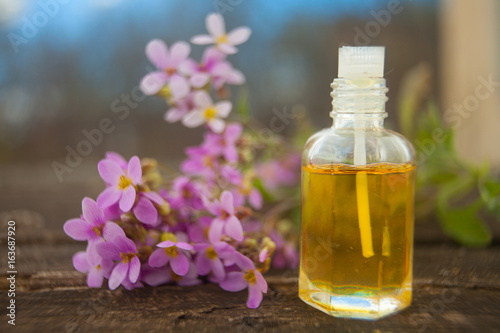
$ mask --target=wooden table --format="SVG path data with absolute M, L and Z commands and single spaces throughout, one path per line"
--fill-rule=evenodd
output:
M 192 287 L 165 286 L 128 291 L 121 288 L 115 291 L 86 288 L 84 275 L 75 271 L 72 266 L 71 257 L 76 251 L 84 249 L 84 244 L 67 238 L 60 230 L 46 231 L 30 228 L 25 232 L 19 231 L 17 236 L 16 325 L 15 332 L 94 332 L 135 331 L 139 332 L 168 331 L 208 332 L 300 331 L 395 332 L 500 332 L 500 254 L 498 244 L 486 249 L 465 249 L 449 243 L 419 242 L 415 248 L 414 271 L 414 296 L 412 306 L 403 312 L 375 322 L 332 318 L 308 306 L 297 297 L 297 271 L 277 271 L 267 274 L 269 290 L 259 309 L 246 309 L 246 292 L 234 293 L 225 292 L 215 285 L 208 284 Z M 6 322 L 5 310 L 8 300 L 6 292 L 1 292 L 0 303 L 3 310 L 0 325 L 0 332 L 14 331 Z M 1 290 L 7 290 L 5 250 L 5 234 L 2 230 Z

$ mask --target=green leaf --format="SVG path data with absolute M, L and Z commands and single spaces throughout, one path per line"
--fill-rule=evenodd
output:
M 269 202 L 274 200 L 272 194 L 267 191 L 263 185 L 261 180 L 258 178 L 256 178 L 254 182 L 254 186 L 260 191 L 262 195 L 264 200 Z
M 491 233 L 480 218 L 477 217 L 478 212 L 482 205 L 482 201 L 476 201 L 476 202 L 466 207 L 454 209 L 447 208 L 446 210 L 440 209 L 438 215 L 442 228 L 446 235 L 452 238 L 461 244 L 470 247 L 483 247 L 488 245 L 491 241 Z
M 494 210 L 496 207 L 500 205 L 500 184 L 497 180 L 489 179 L 484 181 L 479 184 L 479 189 L 481 198 L 484 202 L 490 211 Z

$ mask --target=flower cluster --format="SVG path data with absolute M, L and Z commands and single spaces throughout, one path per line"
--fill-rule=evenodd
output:
M 73 239 L 88 242 L 87 249 L 74 255 L 73 262 L 76 269 L 87 274 L 88 287 L 101 287 L 106 277 L 110 289 L 114 290 L 121 285 L 128 289 L 172 283 L 184 286 L 200 284 L 204 281 L 215 283 L 226 291 L 240 291 L 247 288 L 249 293 L 247 307 L 257 308 L 262 300 L 262 294 L 267 292 L 267 284 L 262 274 L 272 265 L 278 268 L 296 268 L 298 260 L 295 244 L 260 212 L 263 206 L 264 181 L 271 191 L 281 186 L 292 186 L 296 184 L 298 171 L 297 154 L 286 152 L 271 161 L 259 161 L 257 151 L 260 146 L 250 134 L 246 134 L 242 125 L 238 122 L 224 123 L 232 108 L 231 102 L 222 100 L 214 103 L 210 96 L 211 88 L 220 91 L 227 84 L 241 84 L 245 79 L 226 59 L 226 55 L 237 52 L 235 46 L 247 40 L 251 31 L 243 26 L 226 34 L 222 17 L 218 13 L 207 16 L 207 28 L 210 34 L 193 37 L 192 42 L 199 44 L 216 44 L 206 50 L 200 64 L 189 58 L 190 48 L 186 42 L 176 42 L 169 50 L 165 43 L 155 39 L 147 45 L 146 54 L 159 70 L 149 74 L 142 80 L 141 87 L 147 94 L 157 94 L 166 98 L 171 107 L 166 116 L 167 121 L 181 120 L 188 128 L 206 123 L 207 131 L 200 146 L 186 148 L 186 158 L 180 165 L 181 173 L 172 178 L 165 175 L 157 161 L 150 159 L 140 159 L 135 155 L 127 161 L 119 154 L 110 151 L 98 164 L 98 171 L 107 188 L 95 200 L 84 198 L 82 202 L 82 216 L 65 222 L 64 231 Z
M 225 84 L 238 85 L 245 83 L 245 78 L 241 72 L 235 69 L 227 59 L 227 54 L 233 54 L 237 52 L 236 46 L 247 41 L 251 33 L 250 29 L 246 27 L 240 27 L 226 34 L 222 14 L 210 14 L 206 20 L 206 26 L 210 35 L 202 35 L 196 36 L 191 39 L 192 44 L 214 44 L 204 51 L 201 62 L 197 62 L 189 57 L 191 49 L 188 43 L 181 41 L 175 43 L 169 48 L 163 41 L 156 39 L 151 41 L 146 48 L 146 54 L 150 61 L 156 66 L 157 70 L 145 76 L 140 83 L 140 87 L 146 95 L 161 95 L 171 107 L 164 116 L 168 122 L 175 122 L 181 120 L 186 127 L 196 127 L 206 123 L 215 133 L 221 133 L 225 127 L 224 119 L 227 118 L 232 108 L 232 102 L 225 100 L 214 102 L 208 92 L 212 89 L 217 92 L 219 96 L 225 96 Z

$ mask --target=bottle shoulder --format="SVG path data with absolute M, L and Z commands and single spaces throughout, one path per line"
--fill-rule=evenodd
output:
M 336 128 L 332 127 L 321 130 L 310 137 L 306 142 L 303 154 L 303 165 L 336 164 L 338 163 L 352 165 L 354 164 L 354 152 L 355 130 L 351 128 Z M 415 152 L 411 143 L 402 135 L 394 131 L 382 128 L 368 128 L 364 132 L 366 155 L 366 163 L 391 163 L 402 164 L 413 163 L 415 158 Z

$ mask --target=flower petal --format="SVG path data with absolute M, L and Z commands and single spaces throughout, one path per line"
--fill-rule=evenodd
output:
M 256 189 L 254 188 L 251 192 L 248 199 L 253 208 L 258 210 L 262 208 L 262 204 L 263 200 L 261 193 Z
M 141 265 L 139 260 L 137 256 L 134 256 L 131 261 L 130 263 L 129 276 L 130 281 L 133 283 L 137 282 L 139 276 Z
M 153 64 L 158 68 L 163 70 L 167 67 L 168 61 L 170 57 L 169 55 L 168 48 L 164 41 L 157 39 L 152 39 L 147 45 L 145 51 L 147 57 L 151 62 Z
M 219 258 L 216 258 L 212 260 L 212 271 L 215 277 L 220 281 L 224 280 L 225 276 L 225 271 L 224 266 Z
M 193 98 L 194 104 L 198 107 L 203 109 L 212 106 L 213 104 L 212 100 L 210 96 L 206 91 L 202 90 L 195 93 Z
M 166 254 L 164 249 L 160 248 L 153 251 L 149 258 L 148 263 L 151 267 L 161 267 L 168 263 L 169 259 L 170 259 Z
M 210 272 L 211 268 L 212 261 L 208 258 L 204 252 L 200 252 L 197 256 L 195 262 L 197 270 L 200 275 L 206 275 Z
M 171 108 L 165 113 L 164 118 L 166 122 L 172 123 L 176 122 L 180 120 L 186 115 L 187 111 L 186 109 L 180 108 Z
M 140 84 L 140 88 L 145 95 L 153 95 L 159 92 L 165 85 L 168 81 L 168 77 L 166 73 L 157 71 L 149 73 L 141 80 Z
M 224 222 L 222 220 L 218 219 L 214 219 L 209 229 L 208 235 L 209 239 L 212 243 L 218 242 L 220 239 L 222 235 L 222 230 L 224 226 Z
M 168 241 L 164 241 L 157 244 L 158 247 L 164 248 L 168 248 L 176 245 L 176 243 L 170 240 L 166 240 Z
M 217 37 L 225 34 L 225 25 L 223 17 L 220 13 L 211 13 L 213 14 L 209 14 L 206 18 L 206 27 L 208 32 L 213 36 Z
M 75 240 L 82 241 L 90 239 L 95 236 L 95 232 L 92 229 L 92 225 L 85 221 L 80 219 L 71 219 L 66 221 L 63 228 L 66 234 Z
M 174 273 L 178 274 L 176 275 L 184 276 L 187 272 L 189 268 L 189 262 L 187 258 L 183 253 L 179 253 L 178 255 L 170 260 L 170 265 Z
M 263 297 L 262 293 L 259 287 L 255 284 L 250 284 L 248 290 L 249 288 L 249 294 L 247 302 L 247 307 L 250 308 L 258 308 L 263 298 Z
M 106 189 L 98 196 L 97 201 L 97 205 L 101 208 L 106 208 L 111 206 L 117 202 L 121 197 L 122 196 L 122 192 L 118 189 L 116 185 L 112 185 Z
M 201 110 L 196 110 L 189 112 L 182 120 L 183 125 L 187 127 L 192 128 L 197 127 L 204 123 L 205 119 Z
M 241 125 L 237 123 L 231 123 L 226 126 L 226 129 L 224 133 L 224 138 L 226 142 L 234 143 L 241 135 L 243 129 Z
M 120 251 L 117 246 L 113 243 L 109 241 L 105 242 L 104 242 L 96 244 L 96 250 L 98 254 L 102 257 L 106 259 L 116 260 L 120 260 Z
M 183 98 L 187 96 L 190 92 L 190 88 L 189 83 L 187 79 L 179 75 L 174 75 L 170 78 L 170 82 L 169 85 L 170 91 L 174 100 L 178 100 Z
M 124 230 L 118 225 L 114 222 L 108 221 L 105 225 L 103 231 L 103 236 L 105 240 L 109 241 L 113 239 L 118 236 L 121 236 L 126 237 Z
M 233 54 L 237 53 L 237 48 L 229 44 L 219 44 L 218 47 L 218 49 L 222 52 L 226 54 Z
M 190 41 L 192 44 L 203 45 L 211 44 L 215 42 L 214 38 L 212 36 L 208 35 L 196 35 L 191 38 Z
M 196 88 L 202 88 L 209 82 L 211 75 L 205 72 L 199 72 L 201 73 L 197 73 L 191 76 L 190 81 L 191 85 Z
M 238 45 L 243 43 L 247 41 L 249 38 L 251 34 L 251 29 L 247 27 L 238 27 L 228 33 L 228 40 L 234 45 Z
M 233 215 L 234 213 L 234 204 L 233 197 L 232 193 L 226 190 L 221 194 L 220 199 L 221 208 L 230 215 Z
M 87 255 L 85 251 L 81 251 L 74 254 L 72 260 L 73 260 L 73 264 L 76 270 L 82 273 L 84 273 L 89 272 L 90 268 L 87 258 Z
M 239 252 L 235 252 L 234 258 L 236 263 L 241 269 L 246 271 L 249 270 L 255 270 L 255 266 L 251 259 L 250 259 L 244 255 Z
M 187 59 L 191 50 L 191 48 L 189 44 L 183 41 L 180 41 L 175 43 L 171 46 L 170 57 L 169 65 L 172 67 L 176 68 L 183 62 Z
M 150 200 L 158 205 L 162 205 L 165 201 L 160 195 L 155 192 L 151 191 L 149 192 L 142 192 L 143 195 Z
M 238 241 L 242 241 L 243 239 L 243 230 L 241 224 L 239 220 L 236 216 L 232 215 L 226 221 L 224 228 L 225 234 L 229 236 Z
M 176 247 L 181 249 L 191 251 L 189 250 L 194 250 L 193 246 L 189 244 L 186 242 L 177 242 L 176 245 Z
M 121 235 L 114 238 L 113 239 L 113 243 L 116 245 L 120 252 L 125 253 L 137 253 L 137 249 L 135 244 L 134 241 L 127 237 L 121 236 Z
M 238 70 L 232 70 L 230 74 L 226 77 L 226 83 L 234 85 L 240 85 L 244 83 L 246 79 L 242 72 Z
M 215 118 L 208 121 L 208 123 L 207 123 L 211 130 L 216 133 L 220 133 L 224 130 L 225 126 L 225 122 L 223 120 Z
M 105 160 L 101 160 L 98 164 L 98 171 L 102 179 L 106 182 L 113 185 L 118 184 L 120 177 L 123 173 L 122 168 L 113 160 L 107 159 L 103 159 Z
M 219 284 L 221 288 L 227 291 L 236 292 L 240 291 L 244 289 L 248 286 L 248 282 L 244 279 L 244 274 L 241 272 L 230 272 L 226 275 L 226 279 Z
M 140 197 L 135 206 L 133 212 L 137 219 L 142 222 L 146 224 L 152 225 L 156 225 L 158 221 L 158 212 L 150 200 L 144 197 Z
M 84 219 L 89 223 L 94 226 L 100 226 L 105 223 L 104 222 L 104 218 L 102 210 L 98 208 L 97 203 L 93 200 L 87 197 L 83 199 L 82 204 L 82 211 Z
M 232 103 L 229 101 L 220 101 L 222 102 L 218 102 L 215 107 L 216 107 L 217 111 L 217 115 L 222 118 L 226 118 L 229 114 L 231 111 L 232 107 Z
M 156 286 L 161 285 L 167 283 L 171 281 L 171 276 L 170 271 L 166 268 L 161 268 L 161 269 L 149 267 L 150 268 L 144 269 L 143 270 L 141 276 L 141 280 L 145 282 L 149 285 L 152 286 Z
M 108 282 L 109 288 L 111 290 L 115 290 L 124 280 L 127 274 L 129 269 L 129 265 L 122 262 L 119 262 L 115 267 L 112 272 Z
M 128 175 L 131 179 L 134 185 L 137 185 L 141 180 L 142 175 L 142 171 L 140 159 L 136 156 L 133 156 L 130 160 L 128 164 L 127 173 Z
M 263 293 L 267 293 L 268 286 L 266 281 L 263 276 L 259 271 L 255 270 L 254 272 L 256 277 L 256 282 L 260 289 Z
M 93 288 L 99 288 L 102 286 L 103 280 L 103 272 L 101 268 L 97 268 L 93 267 L 89 272 L 87 276 L 87 283 L 88 287 Z
M 134 204 L 136 197 L 136 191 L 133 185 L 129 185 L 123 192 L 121 197 L 120 200 L 119 205 L 121 210 L 126 213 L 126 212 L 130 211 L 130 210 Z

